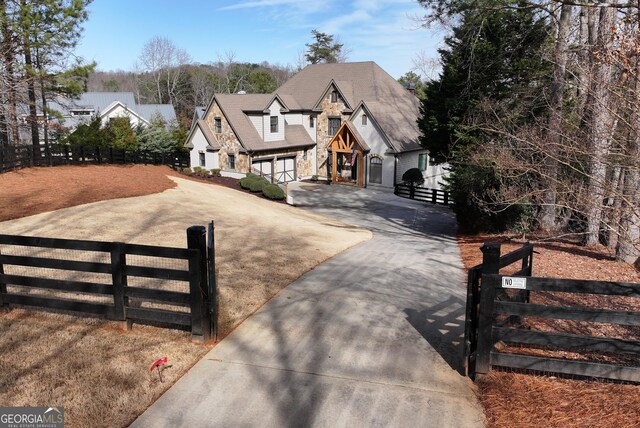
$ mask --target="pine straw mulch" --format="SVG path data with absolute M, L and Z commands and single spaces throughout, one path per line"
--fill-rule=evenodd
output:
M 478 382 L 489 427 L 527 427 L 531 426 L 558 427 L 640 427 L 640 385 L 622 384 L 598 380 L 562 378 L 538 373 L 523 373 L 494 370 Z M 607 248 L 601 246 L 593 247 L 584 247 L 571 240 L 539 241 L 531 240 L 539 254 L 533 254 L 533 276 L 627 282 L 640 282 L 640 273 L 632 266 L 615 261 Z M 640 328 L 605 324 L 545 319 L 525 318 L 524 326 L 535 330 L 552 331 L 640 340 Z M 597 307 L 640 312 L 640 299 L 609 296 L 583 295 L 579 296 L 566 293 L 539 293 L 531 293 L 531 303 L 564 306 Z M 503 254 L 518 249 L 525 241 L 502 235 L 459 236 L 458 241 L 465 267 L 468 269 L 482 262 L 482 254 L 479 249 L 484 242 L 501 242 Z M 597 353 L 576 352 L 518 347 L 502 345 L 501 351 L 598 362 L 612 362 L 618 364 L 640 366 L 640 359 L 636 356 L 605 355 Z

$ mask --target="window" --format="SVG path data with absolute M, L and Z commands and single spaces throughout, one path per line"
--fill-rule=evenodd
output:
M 221 133 L 222 131 L 222 129 L 221 118 L 217 117 L 214 120 L 215 133 Z
M 71 110 L 70 112 L 72 116 L 89 116 L 93 114 L 93 110 Z
M 235 155 L 229 154 L 228 157 L 228 166 L 229 170 L 235 170 Z
M 205 153 L 201 152 L 199 154 L 199 163 L 200 167 L 204 167 L 206 166 Z
M 331 100 L 330 98 L 331 103 L 337 103 L 338 101 L 338 95 L 337 91 L 333 91 L 331 94 Z
M 341 118 L 329 118 L 328 125 L 328 132 L 329 136 L 334 136 L 337 132 L 340 127 L 341 123 Z
M 303 152 L 303 160 L 306 161 L 308 157 L 307 156 L 307 152 L 305 149 Z
M 425 171 L 427 168 L 427 154 L 420 154 L 418 160 L 418 167 L 421 171 Z
M 362 117 L 362 125 L 365 126 L 367 125 L 367 118 L 366 114 L 363 114 Z
M 369 178 L 369 182 L 373 184 L 382 184 L 382 160 L 377 157 L 373 157 L 370 159 Z
M 311 116 L 309 118 L 309 126 L 310 128 L 314 128 L 315 123 L 314 118 L 315 117 Z
M 273 133 L 277 133 L 278 131 L 278 116 L 271 116 L 270 119 L 270 132 Z

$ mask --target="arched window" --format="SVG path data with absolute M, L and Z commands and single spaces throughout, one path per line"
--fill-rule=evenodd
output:
M 382 184 L 382 159 L 375 157 L 370 158 L 369 177 L 369 182 L 373 184 Z
M 365 114 L 362 115 L 362 120 L 361 124 L 364 126 L 368 125 L 367 124 L 367 115 Z

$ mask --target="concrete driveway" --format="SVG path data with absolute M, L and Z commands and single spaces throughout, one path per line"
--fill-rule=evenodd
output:
M 484 417 L 471 382 L 459 374 L 465 303 L 465 281 L 455 237 L 455 222 L 450 209 L 398 198 L 387 191 L 295 183 L 289 189 L 295 205 L 374 231 L 372 239 L 338 255 L 304 275 L 285 289 L 222 341 L 139 418 L 132 426 L 258 426 L 289 427 L 320 426 L 392 426 L 467 427 L 484 426 Z

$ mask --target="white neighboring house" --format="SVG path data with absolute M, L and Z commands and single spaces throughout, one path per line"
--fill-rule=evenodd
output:
M 168 126 L 176 122 L 176 114 L 172 104 L 136 104 L 133 92 L 85 92 L 77 98 L 58 97 L 47 104 L 48 109 L 56 111 L 62 116 L 62 121 L 49 114 L 49 128 L 61 127 L 70 132 L 76 129 L 78 125 L 88 122 L 97 115 L 101 118 L 103 125 L 107 124 L 110 119 L 118 117 L 129 117 L 132 127 L 140 125 L 147 127 L 154 117 L 160 116 Z M 26 106 L 21 109 L 24 113 L 20 115 L 21 123 L 21 133 L 26 136 L 20 139 L 30 139 L 30 130 L 26 127 L 28 110 Z M 38 115 L 41 122 L 43 117 L 42 110 L 38 109 Z M 41 130 L 40 140 L 42 144 L 44 138 Z
M 417 125 L 419 114 L 417 98 L 374 62 L 323 64 L 308 65 L 271 94 L 216 94 L 206 108 L 199 107 L 194 114 L 194 122 L 184 145 L 190 149 L 191 166 L 222 170 L 223 175 L 240 177 L 250 172 L 262 175 L 274 182 L 283 183 L 317 175 L 335 181 L 352 183 L 358 186 L 375 186 L 389 188 L 400 182 L 404 172 L 411 168 L 420 168 L 425 178 L 424 187 L 440 189 L 444 171 L 443 166 L 433 166 L 427 150 L 418 143 L 419 131 Z

